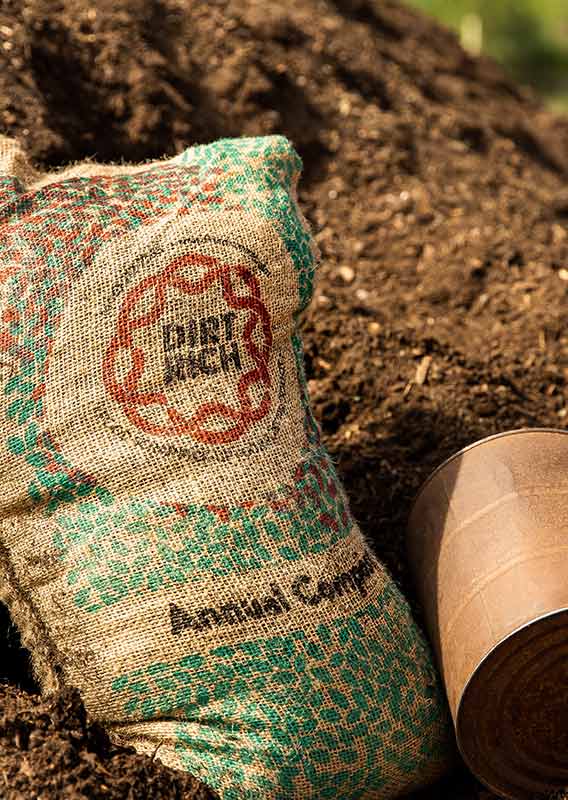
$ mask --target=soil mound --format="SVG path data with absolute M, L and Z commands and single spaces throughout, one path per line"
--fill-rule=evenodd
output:
M 282 132 L 291 138 L 305 160 L 301 200 L 314 227 L 323 257 L 317 292 L 304 326 L 308 371 L 314 408 L 351 499 L 354 514 L 412 600 L 402 546 L 405 521 L 412 495 L 431 469 L 452 452 L 483 435 L 521 426 L 565 426 L 567 418 L 568 333 L 562 321 L 568 287 L 568 121 L 551 116 L 531 93 L 512 84 L 491 61 L 466 56 L 451 33 L 390 0 L 210 0 L 56 0 L 5 0 L 0 11 L 0 125 L 5 132 L 20 137 L 40 164 L 57 165 L 92 155 L 101 160 L 139 160 L 175 153 L 190 143 L 209 141 L 220 136 Z M 2 688 L 0 732 L 4 742 L 0 772 L 10 798 L 82 796 L 115 798 L 138 797 L 172 798 L 189 789 L 186 779 L 137 756 L 110 747 L 98 731 L 87 727 L 77 702 L 67 696 L 49 706 L 23 691 L 33 686 L 12 632 L 0 656 L 4 677 L 21 688 Z M 467 799 L 491 797 L 464 774 L 435 789 L 435 796 Z
M 191 776 L 165 769 L 157 762 L 146 756 L 134 755 L 134 751 L 112 746 L 102 728 L 87 722 L 84 708 L 77 693 L 73 690 L 66 691 L 52 701 L 44 701 L 7 684 L 0 687 L 0 795 L 7 800 L 16 800 L 20 798 L 87 798 L 95 800 L 111 798 L 165 798 L 179 800 L 188 796 L 197 800 L 208 800 L 216 796 Z

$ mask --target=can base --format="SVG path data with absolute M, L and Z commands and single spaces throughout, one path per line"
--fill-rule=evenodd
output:
M 568 609 L 563 609 L 538 619 L 514 632 L 492 649 L 480 664 L 465 688 L 457 712 L 456 724 L 458 745 L 464 759 L 474 774 L 493 791 L 507 798 L 530 799 L 568 786 Z

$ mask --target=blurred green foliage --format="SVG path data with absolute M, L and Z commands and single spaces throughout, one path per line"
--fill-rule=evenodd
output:
M 502 63 L 510 74 L 519 81 L 533 86 L 550 101 L 552 105 L 563 110 L 568 110 L 568 0 L 409 0 L 410 4 L 422 9 L 458 31 L 465 46 L 474 51 L 480 46 L 483 51 Z

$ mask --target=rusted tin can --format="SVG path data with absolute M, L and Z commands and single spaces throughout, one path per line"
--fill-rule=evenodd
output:
M 495 792 L 506 798 L 532 798 L 568 785 L 568 432 L 554 429 L 522 429 L 483 439 L 452 456 L 431 475 L 419 492 L 411 511 L 407 541 L 409 558 L 430 635 L 443 677 L 462 756 L 476 776 Z

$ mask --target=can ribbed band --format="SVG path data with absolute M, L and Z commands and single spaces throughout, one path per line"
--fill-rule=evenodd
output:
M 135 166 L 83 163 L 46 175 L 33 169 L 15 142 L 0 138 L 0 413 L 4 421 L 1 448 L 0 546 L 2 594 L 32 653 L 35 670 L 46 692 L 66 683 L 79 687 L 89 713 L 107 727 L 114 739 L 197 775 L 227 798 L 390 798 L 432 780 L 445 769 L 453 748 L 448 716 L 428 649 L 400 593 L 359 532 L 309 406 L 298 322 L 311 297 L 317 251 L 295 197 L 301 162 L 286 138 L 273 137 L 221 141 L 188 149 L 175 158 Z

